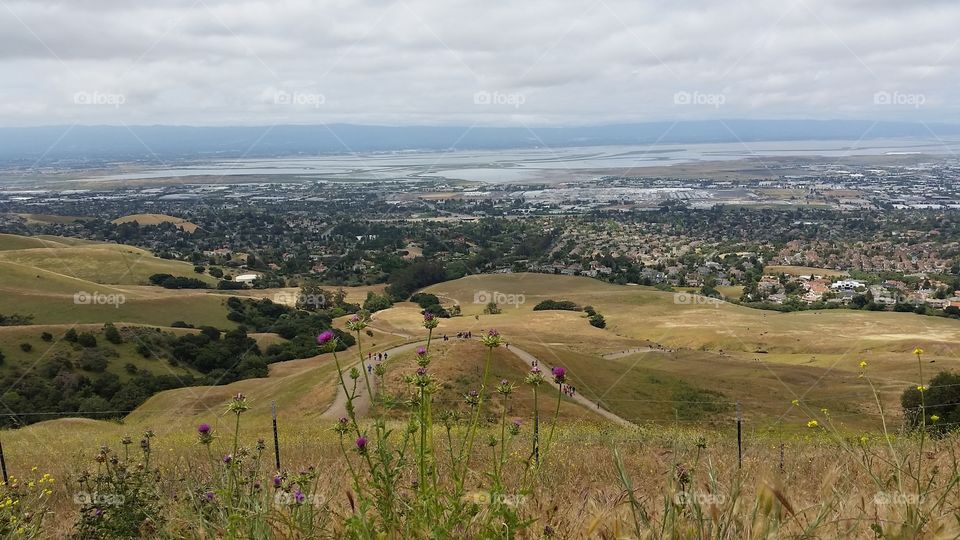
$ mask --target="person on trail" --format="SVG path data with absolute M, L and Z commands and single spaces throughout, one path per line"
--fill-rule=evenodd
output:
M 372 373 L 373 369 L 373 367 L 372 365 L 368 363 L 367 365 L 367 369 L 368 373 Z

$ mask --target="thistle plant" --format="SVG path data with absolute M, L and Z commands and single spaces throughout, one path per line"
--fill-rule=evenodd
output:
M 467 401 L 473 408 L 471 421 L 468 430 L 466 444 L 462 446 L 458 461 L 461 465 L 460 473 L 455 478 L 458 484 L 458 490 L 462 495 L 463 484 L 469 465 L 478 426 L 484 403 L 484 398 L 494 349 L 499 347 L 503 342 L 499 332 L 491 328 L 487 333 L 481 337 L 481 341 L 487 349 L 485 364 L 479 391 L 472 391 Z
M 93 459 L 97 465 L 95 472 L 83 471 L 77 479 L 77 500 L 80 504 L 80 518 L 76 525 L 76 535 L 81 538 L 112 538 L 152 536 L 160 530 L 164 521 L 158 486 L 159 474 L 150 465 L 152 451 L 151 440 L 155 435 L 151 430 L 146 430 L 140 442 L 141 455 L 137 458 L 130 458 L 126 449 L 133 442 L 128 438 L 121 439 L 125 450 L 123 459 L 107 446 L 102 446 Z
M 533 415 L 534 413 L 531 457 L 536 467 L 539 467 L 540 463 L 539 428 L 539 407 L 538 403 L 539 387 L 545 381 L 541 370 L 538 366 L 534 366 L 530 371 L 525 378 L 525 383 L 532 387 L 534 398 Z

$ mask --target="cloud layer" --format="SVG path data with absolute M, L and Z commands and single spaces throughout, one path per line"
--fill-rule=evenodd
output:
M 122 0 L 0 0 L 0 125 L 121 124 L 259 125 L 333 123 L 545 126 L 725 118 L 847 118 L 960 122 L 957 94 L 960 84 L 959 4 L 953 1 L 809 0 L 718 2 L 703 0 L 530 0 L 523 2 L 440 0 L 166 0 L 157 3 Z

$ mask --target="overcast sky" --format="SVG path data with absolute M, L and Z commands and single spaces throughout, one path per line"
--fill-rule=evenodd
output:
M 700 0 L 471 0 L 287 0 L 0 0 L 0 125 L 123 124 L 262 125 L 285 123 L 326 123 L 550 126 L 709 118 L 839 118 L 960 122 L 960 32 L 960 2 L 883 0 L 751 0 L 732 2 Z

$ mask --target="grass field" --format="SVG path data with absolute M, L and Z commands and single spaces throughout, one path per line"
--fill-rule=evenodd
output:
M 0 260 L 51 271 L 77 278 L 104 284 L 116 285 L 121 284 L 150 284 L 148 279 L 152 274 L 165 273 L 177 276 L 194 277 L 212 285 L 216 283 L 216 279 L 206 274 L 197 274 L 189 263 L 158 258 L 144 250 L 130 246 L 114 244 L 90 244 L 88 245 L 44 247 L 0 251 Z
M 185 231 L 191 233 L 195 232 L 199 226 L 182 218 L 161 214 L 136 214 L 121 217 L 113 220 L 113 224 L 119 224 L 135 222 L 141 226 L 156 225 L 163 223 L 171 223 Z

